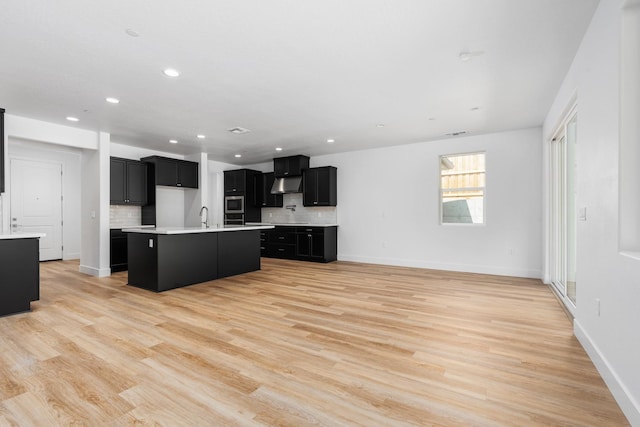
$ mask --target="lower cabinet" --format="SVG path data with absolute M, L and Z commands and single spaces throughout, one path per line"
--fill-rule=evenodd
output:
M 261 233 L 261 255 L 265 257 L 291 259 L 298 260 L 321 262 L 328 262 L 337 260 L 337 227 L 311 227 L 289 226 L 277 226 L 272 230 L 266 230 Z
M 110 229 L 110 267 L 112 272 L 125 271 L 128 269 L 128 260 L 127 237 L 127 233 L 123 233 L 121 229 Z
M 17 238 L 15 239 L 0 239 L 0 316 L 30 311 L 30 302 L 39 300 L 40 293 L 39 288 L 40 279 L 39 266 L 39 238 Z

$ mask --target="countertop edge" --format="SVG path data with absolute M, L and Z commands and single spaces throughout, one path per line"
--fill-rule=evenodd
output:
M 269 226 L 244 226 L 221 228 L 180 228 L 176 227 L 160 228 L 125 228 L 121 230 L 126 233 L 134 233 L 151 234 L 164 235 L 187 234 L 213 233 L 218 232 L 248 231 L 257 230 L 274 229 L 273 225 Z
M 32 238 L 42 238 L 46 237 L 46 233 L 12 233 L 10 234 L 0 234 L 0 240 L 25 239 Z
M 298 227 L 339 227 L 339 224 L 323 224 L 301 223 L 256 223 L 250 222 L 245 225 L 252 226 L 256 226 L 261 225 L 268 226 L 266 225 L 275 226 Z

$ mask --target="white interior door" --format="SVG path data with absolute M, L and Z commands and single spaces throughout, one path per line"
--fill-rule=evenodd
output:
M 11 181 L 11 202 L 10 206 L 11 216 L 11 227 L 13 232 L 34 232 L 45 233 L 46 237 L 40 239 L 40 261 L 62 259 L 62 167 L 60 163 L 43 162 L 33 160 L 11 159 L 10 165 Z

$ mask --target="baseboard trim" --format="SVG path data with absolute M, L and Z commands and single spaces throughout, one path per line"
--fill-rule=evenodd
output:
M 541 279 L 542 275 L 542 270 L 512 269 L 508 268 L 493 266 L 444 263 L 436 263 L 419 260 L 386 258 L 366 257 L 359 256 L 339 254 L 338 259 L 342 261 L 347 261 L 371 264 L 399 266 L 403 267 L 422 268 L 449 271 L 473 273 L 506 276 Z
M 92 267 L 84 265 L 80 265 L 79 270 L 82 273 L 97 277 L 106 277 L 111 275 L 111 271 L 110 268 L 103 269 L 99 269 Z
M 633 398 L 624 384 L 620 379 L 606 359 L 602 354 L 587 332 L 583 328 L 578 320 L 574 320 L 574 334 L 585 350 L 608 387 L 616 401 L 632 426 L 640 425 L 640 405 Z

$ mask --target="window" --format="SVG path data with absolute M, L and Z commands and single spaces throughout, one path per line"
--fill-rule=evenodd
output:
M 446 155 L 440 157 L 440 178 L 441 224 L 456 223 L 484 224 L 485 165 L 485 153 L 471 153 L 467 154 Z

